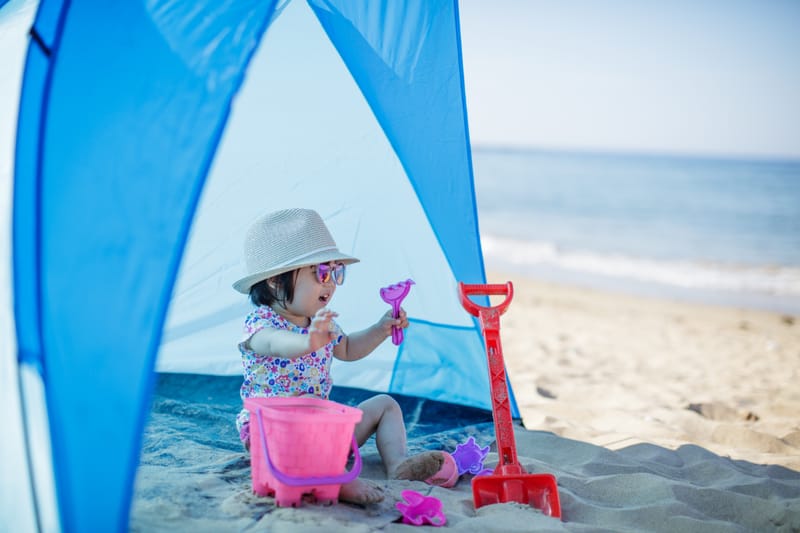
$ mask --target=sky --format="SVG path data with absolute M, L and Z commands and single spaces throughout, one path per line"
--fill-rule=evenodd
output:
M 506 146 L 554 149 L 800 159 L 800 1 L 794 0 L 518 0 L 460 0 L 460 10 L 464 71 L 472 145 Z
M 800 0 L 459 0 L 463 59 L 471 140 L 475 146 L 503 146 L 554 149 L 800 159 Z

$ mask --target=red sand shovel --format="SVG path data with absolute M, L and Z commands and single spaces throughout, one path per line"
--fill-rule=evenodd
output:
M 472 481 L 473 496 L 475 508 L 496 503 L 516 502 L 533 506 L 547 515 L 560 518 L 561 511 L 556 479 L 552 474 L 528 474 L 518 461 L 512 423 L 511 410 L 499 332 L 501 315 L 506 311 L 513 297 L 513 286 L 511 282 L 504 284 L 484 284 L 470 285 L 459 282 L 459 294 L 462 306 L 471 314 L 479 318 L 485 341 L 489 367 L 493 415 L 497 445 L 498 465 L 491 475 L 476 476 Z M 468 298 L 472 295 L 494 295 L 507 296 L 502 303 L 494 307 L 486 307 L 478 305 Z

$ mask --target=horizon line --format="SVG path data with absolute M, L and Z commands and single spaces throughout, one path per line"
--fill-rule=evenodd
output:
M 513 143 L 471 142 L 470 147 L 473 152 L 537 153 L 554 153 L 605 156 L 631 156 L 647 158 L 675 158 L 724 161 L 755 162 L 789 163 L 800 164 L 800 155 L 780 154 L 737 153 L 667 150 L 653 150 L 630 148 L 611 148 L 533 145 Z

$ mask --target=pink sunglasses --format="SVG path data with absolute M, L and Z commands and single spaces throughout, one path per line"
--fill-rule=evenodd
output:
M 342 285 L 345 277 L 345 265 L 342 263 L 335 263 L 334 267 L 326 263 L 325 262 L 315 266 L 316 270 L 315 272 L 318 282 L 322 284 L 326 283 L 332 279 L 336 285 Z

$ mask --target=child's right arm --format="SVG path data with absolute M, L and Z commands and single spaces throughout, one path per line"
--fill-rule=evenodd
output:
M 290 359 L 299 357 L 318 350 L 333 340 L 333 334 L 330 330 L 330 320 L 338 315 L 334 312 L 323 308 L 313 317 L 308 329 L 308 335 L 271 328 L 264 328 L 256 332 L 248 341 L 249 348 L 256 353 L 270 356 Z

